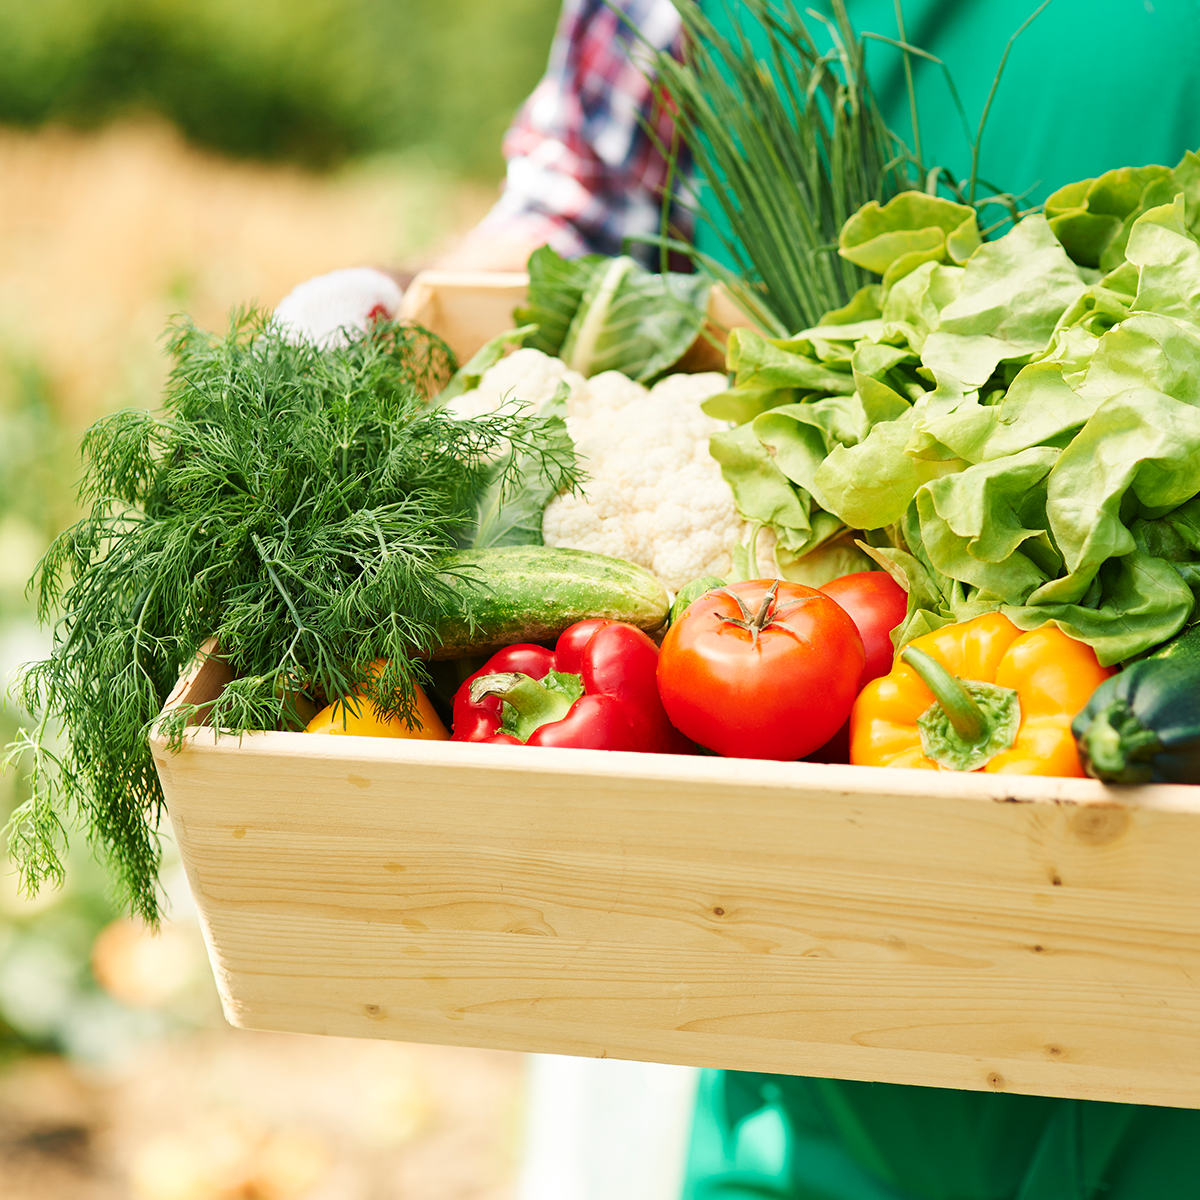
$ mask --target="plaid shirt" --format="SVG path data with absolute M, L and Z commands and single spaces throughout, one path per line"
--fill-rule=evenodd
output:
M 646 73 L 650 50 L 678 50 L 681 18 L 670 0 L 620 0 L 620 14 L 602 0 L 565 0 L 546 74 L 517 115 L 503 142 L 508 169 L 503 194 L 477 231 L 549 243 L 565 257 L 589 253 L 618 254 L 625 250 L 649 265 L 658 263 L 658 249 L 647 245 L 624 246 L 625 238 L 659 232 L 668 166 L 656 143 L 670 148 L 674 126 Z M 675 203 L 670 214 L 673 231 L 689 234 L 692 223 L 689 214 Z M 685 186 L 690 170 L 681 152 L 676 166 L 675 193 Z M 634 27 L 649 44 L 649 48 L 636 39 Z M 653 138 L 641 123 L 653 125 Z

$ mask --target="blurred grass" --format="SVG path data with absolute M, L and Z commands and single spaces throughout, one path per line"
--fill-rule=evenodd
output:
M 0 6 L 0 123 L 30 127 L 52 122 L 90 129 L 130 114 L 156 114 L 171 122 L 193 143 L 231 156 L 293 162 L 324 169 L 358 156 L 421 147 L 443 167 L 478 176 L 497 176 L 501 170 L 500 142 L 505 126 L 544 69 L 559 0 L 368 0 L 40 0 Z
M 41 374 L 48 403 L 68 424 L 73 442 L 90 421 L 118 406 L 155 406 L 165 370 L 159 339 L 171 315 L 186 310 L 204 328 L 222 328 L 230 307 L 255 301 L 272 307 L 295 285 L 310 276 L 348 266 L 416 267 L 484 214 L 496 190 L 437 166 L 418 150 L 357 160 L 318 176 L 293 165 L 234 161 L 189 146 L 165 123 L 140 122 L 83 134 L 52 127 L 32 133 L 0 128 L 0 365 L 0 391 L 14 398 L 17 377 Z M 74 473 L 59 485 L 73 489 Z

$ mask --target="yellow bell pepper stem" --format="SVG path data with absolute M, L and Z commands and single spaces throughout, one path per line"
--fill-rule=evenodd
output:
M 1019 705 L 1018 722 L 1010 745 L 993 753 L 977 769 L 990 772 L 1083 776 L 1070 724 L 1099 684 L 1113 672 L 1100 666 L 1092 649 L 1050 624 L 1024 634 L 1003 614 L 991 613 L 914 638 L 909 647 L 925 653 L 961 684 L 987 716 L 993 699 L 984 685 L 1013 692 Z M 909 662 L 901 656 L 889 674 L 871 682 L 861 692 L 851 713 L 851 762 L 860 765 L 893 766 L 933 770 L 948 769 L 928 754 L 920 723 L 938 698 Z
M 915 671 L 932 693 L 959 737 L 968 742 L 978 741 L 984 734 L 986 723 L 984 714 L 958 679 L 927 654 L 914 646 L 907 646 L 901 656 Z
M 1001 752 L 1009 750 L 1016 740 L 1021 716 L 1018 696 L 1015 690 L 980 681 L 961 681 L 925 652 L 910 644 L 902 653 L 902 658 L 912 667 L 935 698 L 935 702 L 916 720 L 924 754 L 943 768 L 958 770 L 974 770 L 984 766 Z

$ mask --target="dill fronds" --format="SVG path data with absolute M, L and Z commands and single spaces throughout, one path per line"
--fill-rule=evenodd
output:
M 449 352 L 430 334 L 414 327 L 382 325 L 340 347 L 324 349 L 288 338 L 262 311 L 236 312 L 224 337 L 205 333 L 183 318 L 169 330 L 168 349 L 174 361 L 161 414 L 126 410 L 100 421 L 84 435 L 81 498 L 91 512 L 54 541 L 31 580 L 42 621 L 56 621 L 51 656 L 26 668 L 16 690 L 36 725 L 11 748 L 10 757 L 32 762 L 31 795 L 8 826 L 9 846 L 27 888 L 62 879 L 61 851 L 69 825 L 83 826 L 95 851 L 109 864 L 120 899 L 150 922 L 159 916 L 156 884 L 163 799 L 147 736 L 181 670 L 214 634 L 236 677 L 212 710 L 211 723 L 232 733 L 300 725 L 296 698 L 322 703 L 361 685 L 379 710 L 410 718 L 421 653 L 435 646 L 437 621 L 463 611 L 463 595 L 438 574 L 441 555 L 461 544 L 484 488 L 495 485 L 496 461 L 515 464 L 505 485 L 519 491 L 521 468 L 538 477 L 529 484 L 556 491 L 577 484 L 574 455 L 557 422 L 512 407 L 474 420 L 458 420 L 424 401 L 454 370 Z M 382 657 L 390 666 L 377 678 L 367 674 L 367 665 Z M 181 714 L 168 736 L 177 737 L 187 714 Z M 49 740 L 57 724 L 62 727 L 62 745 Z

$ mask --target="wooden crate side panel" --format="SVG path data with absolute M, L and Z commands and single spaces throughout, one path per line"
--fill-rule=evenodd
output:
M 207 732 L 177 756 L 155 747 L 164 784 L 175 794 L 202 797 L 206 826 L 216 827 L 218 814 L 235 825 L 252 796 L 256 825 L 324 853 L 332 840 L 346 839 L 352 853 L 371 853 L 382 837 L 424 837 L 431 845 L 478 844 L 478 830 L 485 829 L 490 850 L 589 856 L 596 854 L 693 862 L 706 855 L 715 868 L 762 869 L 793 881 L 815 868 L 877 878 L 926 878 L 942 885 L 1021 887 L 1039 892 L 1041 907 L 1090 886 L 1200 905 L 1200 873 L 1192 871 L 1200 813 L 1142 803 L 1148 792 L 1087 791 L 1088 781 L 1041 781 L 1050 784 L 1076 783 L 1080 794 L 1103 798 L 1101 803 L 993 803 L 961 777 L 796 764 L 747 764 L 744 780 L 734 759 L 698 771 L 693 759 L 669 772 L 670 758 L 413 742 L 372 745 L 373 739 L 311 739 L 303 735 L 253 735 L 211 743 Z M 979 778 L 997 795 L 1020 794 L 1015 780 L 996 789 L 990 777 Z M 1198 789 L 1162 788 L 1162 799 Z M 357 889 L 363 881 L 334 869 Z M 231 857 L 232 878 L 241 870 Z
M 1156 989 L 1056 985 L 1031 996 L 1027 982 L 992 978 L 984 994 L 972 980 L 910 968 L 896 968 L 883 977 L 870 968 L 833 961 L 764 960 L 752 973 L 739 973 L 707 956 L 591 942 L 567 942 L 550 954 L 532 940 L 477 933 L 429 935 L 412 930 L 379 931 L 358 923 L 256 917 L 238 919 L 223 933 L 242 970 L 228 1016 L 244 1027 L 608 1056 L 716 1067 L 1200 1107 L 1196 1068 L 1200 1048 L 1195 997 L 1166 1003 Z M 298 980 L 296 962 L 307 964 Z
M 810 786 L 763 787 L 777 767 L 702 766 L 724 778 L 655 776 L 666 764 L 637 757 L 519 751 L 520 770 L 470 762 L 447 765 L 447 753 L 507 748 L 393 746 L 392 755 L 352 738 L 328 753 L 279 758 L 277 746 L 312 743 L 278 734 L 207 744 L 202 740 L 162 765 L 183 854 L 220 965 L 228 1015 L 245 1025 L 518 1047 L 635 1057 L 981 1088 L 994 1072 L 1012 1089 L 1108 1097 L 1154 1074 L 1160 1090 L 1140 1093 L 1147 1102 L 1200 1104 L 1197 1008 L 1200 818 L 1156 791 L 1161 807 L 1112 802 L 1111 792 L 1074 788 L 1107 804 L 1010 803 L 922 793 L 907 772 L 867 772 L 872 784 L 906 784 L 879 795 L 862 790 L 863 772 L 797 767 L 786 776 Z
M 441 336 L 451 347 L 462 363 L 498 333 L 513 327 L 513 309 L 525 300 L 529 278 L 524 272 L 457 272 L 425 271 L 416 276 L 406 292 L 399 315 L 402 319 L 415 321 Z
M 1185 859 L 1194 851 L 1194 818 L 1178 814 L 1133 812 L 1118 844 L 1072 846 L 1070 828 L 1081 809 L 926 801 L 920 808 L 901 808 L 889 797 L 844 798 L 800 793 L 773 806 L 760 796 L 690 790 L 682 799 L 687 811 L 667 810 L 661 796 L 630 786 L 599 795 L 589 809 L 579 802 L 585 791 L 574 778 L 542 794 L 531 786 L 505 798 L 501 817 L 494 794 L 446 780 L 433 801 L 421 788 L 383 790 L 355 812 L 325 800 L 337 781 L 311 769 L 301 790 L 257 794 L 252 822 L 246 804 L 208 796 L 198 828 L 175 805 L 207 897 L 321 914 L 340 912 L 374 922 L 418 921 L 429 929 L 541 930 L 551 936 L 606 937 L 742 952 L 846 956 L 881 962 L 907 961 L 1028 971 L 1039 979 L 1052 959 L 1056 969 L 1094 978 L 1115 967 L 1177 982 L 1200 964 L 1199 898 Z M 679 851 L 695 828 L 718 831 L 714 840 Z M 1046 841 L 1063 843 L 1049 871 L 1043 861 Z M 919 831 L 933 826 L 947 836 L 928 846 Z M 1176 868 L 1161 887 L 1156 876 L 1163 861 Z M 739 816 L 723 827 L 730 801 Z

